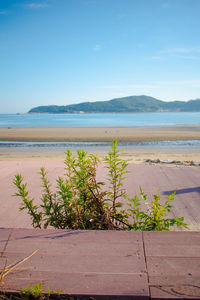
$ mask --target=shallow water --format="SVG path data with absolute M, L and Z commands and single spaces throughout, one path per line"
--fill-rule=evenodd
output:
M 66 151 L 67 149 L 78 150 L 76 149 L 95 150 L 109 150 L 111 143 L 107 142 L 22 142 L 4 141 L 0 141 L 0 150 L 4 150 L 29 151 Z M 157 149 L 161 150 L 168 149 L 182 151 L 200 151 L 200 140 L 179 140 L 175 141 L 162 141 L 140 142 L 119 142 L 118 145 L 119 149 L 124 150 L 145 148 Z

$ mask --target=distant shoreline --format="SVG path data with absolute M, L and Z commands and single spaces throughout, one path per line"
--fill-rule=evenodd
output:
M 87 113 L 110 113 L 114 112 L 118 113 L 131 112 L 135 113 L 142 112 L 140 113 L 151 112 L 151 113 L 158 112 L 193 112 L 200 111 L 200 99 L 191 100 L 185 101 L 172 101 L 168 102 L 154 98 L 150 96 L 143 95 L 134 96 L 130 96 L 101 101 L 87 102 L 82 102 L 77 104 L 65 105 L 44 105 L 35 107 L 30 109 L 28 113 L 78 113 L 82 114 Z

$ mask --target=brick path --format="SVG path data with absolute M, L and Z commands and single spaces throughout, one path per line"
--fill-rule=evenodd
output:
M 24 286 L 41 282 L 45 286 L 49 286 L 52 292 L 63 289 L 62 293 L 83 297 L 91 296 L 98 299 L 200 299 L 200 232 L 146 232 L 90 231 L 52 230 L 14 229 L 4 254 L 0 259 L 1 269 L 4 265 L 6 258 L 8 264 L 19 261 L 30 255 L 33 251 L 38 250 L 36 254 L 7 275 L 0 284 L 1 290 L 12 291 L 19 290 Z M 9 234 L 10 229 L 0 229 L 0 247 L 2 251 Z

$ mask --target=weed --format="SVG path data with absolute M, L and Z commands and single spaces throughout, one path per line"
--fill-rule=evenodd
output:
M 9 273 L 15 269 L 20 265 L 29 259 L 35 254 L 36 254 L 38 250 L 37 250 L 33 252 L 33 253 L 26 257 L 20 260 L 9 265 L 7 263 L 8 260 L 6 256 L 4 267 L 1 269 L 0 270 L 0 283 L 2 283 L 5 276 Z M 6 241 L 0 256 L 1 258 L 4 257 L 5 253 L 7 247 L 12 234 L 12 231 L 14 230 L 11 230 Z
M 169 231 L 171 227 L 175 225 L 187 227 L 187 224 L 183 223 L 184 217 L 178 218 L 180 217 L 174 218 L 167 218 L 167 214 L 171 211 L 172 206 L 170 202 L 174 200 L 175 192 L 171 195 L 169 195 L 167 199 L 162 206 L 160 202 L 159 190 L 153 197 L 153 201 L 147 202 L 147 194 L 146 196 L 140 186 L 140 192 L 141 200 L 138 198 L 137 194 L 134 198 L 130 199 L 129 206 L 130 217 L 131 215 L 134 221 L 132 225 L 132 230 L 153 231 Z M 140 208 L 141 202 L 140 200 L 144 201 L 147 208 L 146 212 Z
M 65 177 L 58 177 L 57 182 L 57 188 L 56 192 L 52 192 L 50 183 L 48 180 L 46 171 L 43 167 L 40 170 L 43 188 L 43 192 L 41 198 L 41 204 L 38 206 L 34 204 L 34 199 L 30 198 L 27 188 L 27 184 L 24 184 L 21 174 L 17 174 L 13 181 L 18 190 L 15 195 L 22 199 L 20 210 L 26 209 L 32 220 L 32 224 L 34 228 L 46 228 L 50 226 L 61 229 L 108 229 L 112 230 L 116 229 L 133 230 L 168 230 L 174 226 L 187 226 L 183 222 L 183 218 L 167 218 L 167 214 L 171 211 L 171 202 L 174 198 L 175 193 L 169 196 L 165 204 L 161 206 L 159 193 L 156 194 L 150 204 L 146 203 L 147 197 L 141 189 L 140 194 L 141 200 L 137 195 L 133 198 L 129 198 L 123 187 L 123 181 L 127 172 L 127 161 L 122 160 L 119 156 L 119 150 L 117 150 L 117 140 L 114 140 L 110 150 L 104 160 L 105 167 L 108 171 L 107 177 L 109 184 L 108 190 L 104 190 L 105 182 L 101 182 L 97 180 L 96 173 L 99 161 L 98 157 L 92 154 L 88 156 L 86 151 L 80 150 L 77 151 L 77 156 L 73 155 L 70 150 L 67 151 L 65 162 Z M 129 209 L 123 209 L 123 198 L 128 201 Z M 144 201 L 147 205 L 146 211 L 141 209 L 141 201 Z
M 30 285 L 27 287 L 22 287 L 22 291 L 21 295 L 32 296 L 36 298 L 41 297 L 44 292 L 44 288 L 41 283 L 40 281 L 39 283 L 34 285 Z M 50 295 L 49 293 L 48 295 Z
M 20 265 L 32 257 L 38 250 L 34 251 L 33 253 L 26 257 L 16 262 L 9 265 L 7 265 L 7 258 L 4 266 L 5 267 L 1 270 L 0 271 L 0 283 L 1 283 L 4 277 L 9 273 L 15 269 Z

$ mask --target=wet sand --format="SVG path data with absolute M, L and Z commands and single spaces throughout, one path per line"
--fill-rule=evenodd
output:
M 107 142 L 112 141 L 115 137 L 120 142 L 134 142 L 153 141 L 176 140 L 200 140 L 200 127 L 188 126 L 187 127 L 181 126 L 175 126 L 177 127 L 163 128 L 128 128 L 106 127 L 56 127 L 49 128 L 45 127 L 27 128 L 0 128 L 0 141 L 31 141 L 58 142 L 56 141 L 65 142 Z

